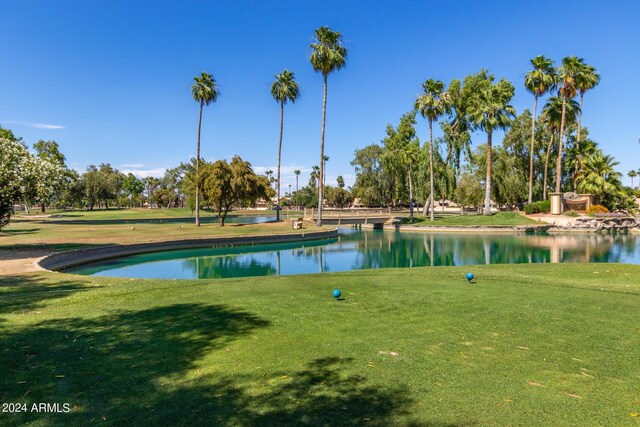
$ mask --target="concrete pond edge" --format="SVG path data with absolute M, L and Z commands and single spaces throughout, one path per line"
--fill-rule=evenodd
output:
M 174 250 L 232 246 L 245 246 L 260 244 L 295 242 L 334 238 L 338 236 L 338 228 L 332 228 L 331 230 L 285 234 L 260 235 L 229 237 L 205 238 L 182 240 L 161 241 L 144 243 L 128 244 L 119 244 L 57 252 L 42 258 L 36 262 L 37 266 L 45 270 L 54 271 L 59 271 L 67 268 L 104 260 L 139 254 Z

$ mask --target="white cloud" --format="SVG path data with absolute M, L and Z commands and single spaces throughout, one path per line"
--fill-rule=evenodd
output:
M 139 163 L 135 163 L 131 164 L 123 164 L 119 165 L 119 167 L 124 168 L 136 168 L 134 169 L 145 167 L 145 164 Z
M 30 124 L 30 126 L 35 128 L 42 129 L 66 129 L 66 127 L 61 125 L 44 124 L 36 123 L 34 124 Z
M 21 121 L 1 121 L 0 123 L 22 125 L 34 128 L 43 129 L 54 129 L 52 130 L 61 129 L 66 129 L 66 127 L 61 125 L 48 124 L 40 123 L 36 123 Z
M 157 168 L 155 169 L 148 169 L 144 170 L 138 169 L 124 169 L 120 171 L 125 174 L 131 173 L 135 176 L 139 178 L 150 177 L 150 176 L 159 178 L 163 176 L 167 168 Z

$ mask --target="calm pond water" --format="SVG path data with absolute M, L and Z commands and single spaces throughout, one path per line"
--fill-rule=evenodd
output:
M 341 229 L 338 238 L 307 242 L 170 251 L 136 255 L 85 265 L 65 270 L 70 273 L 112 277 L 189 279 L 198 278 L 219 278 L 314 273 L 379 268 L 406 268 L 428 266 L 445 266 L 484 264 L 580 262 L 612 262 L 640 264 L 640 236 L 634 235 L 582 234 L 546 235 L 501 234 L 483 235 L 474 234 L 414 233 L 376 230 L 364 231 Z

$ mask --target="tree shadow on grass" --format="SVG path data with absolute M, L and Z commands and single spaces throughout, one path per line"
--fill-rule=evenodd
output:
M 18 235 L 29 234 L 33 234 L 41 230 L 40 228 L 27 228 L 23 229 L 5 229 L 1 231 L 0 232 L 0 238 L 4 235 L 9 236 Z
M 102 243 L 98 244 L 76 243 L 71 242 L 67 243 L 43 244 L 22 244 L 0 245 L 0 261 L 21 259 L 37 257 L 48 255 L 55 252 L 60 252 L 64 251 L 114 245 L 114 243 Z M 0 238 L 0 244 L 2 241 Z
M 181 304 L 134 312 L 120 312 L 92 319 L 75 318 L 47 321 L 16 331 L 0 328 L 0 364 L 4 373 L 0 378 L 0 402 L 66 402 L 74 406 L 70 414 L 16 414 L 5 421 L 17 425 L 36 420 L 59 424 L 87 425 L 92 419 L 101 420 L 103 416 L 115 423 L 133 420 L 144 422 L 139 416 L 163 394 L 162 377 L 185 373 L 207 352 L 224 345 L 230 340 L 249 333 L 252 329 L 267 326 L 267 322 L 249 313 L 221 306 L 197 304 Z
M 329 357 L 312 360 L 305 369 L 292 372 L 286 377 L 276 373 L 260 377 L 239 376 L 218 378 L 201 378 L 198 385 L 182 388 L 162 396 L 147 413 L 145 423 L 153 424 L 162 420 L 172 425 L 222 425 L 265 426 L 299 425 L 310 426 L 343 425 L 397 425 L 399 416 L 407 415 L 413 402 L 404 386 L 391 386 L 385 389 L 368 385 L 365 376 L 345 374 L 352 362 L 350 358 Z M 248 390 L 248 384 L 256 385 L 265 386 L 266 391 L 258 393 Z M 407 421 L 401 425 L 413 425 Z
M 252 426 L 275 425 L 390 425 L 397 421 L 396 416 L 408 413 L 411 402 L 405 387 L 393 386 L 383 389 L 369 385 L 363 376 L 347 374 L 351 359 L 333 357 L 314 360 L 305 368 L 283 377 L 280 372 L 253 374 L 234 374 L 219 366 L 220 375 L 196 375 L 197 363 L 209 353 L 226 347 L 230 341 L 249 335 L 254 329 L 269 327 L 269 322 L 250 313 L 221 305 L 180 304 L 134 312 L 118 312 L 92 319 L 76 318 L 47 321 L 17 330 L 0 329 L 0 364 L 4 373 L 0 378 L 0 402 L 26 402 L 30 408 L 33 402 L 70 403 L 71 413 L 33 413 L 3 414 L 2 425 L 20 425 L 35 421 L 44 425 L 87 425 L 95 422 L 113 425 L 237 425 Z
M 95 289 L 99 286 L 85 282 L 81 280 L 69 279 L 59 280 L 54 283 L 42 276 L 32 275 L 19 275 L 17 276 L 0 276 L 0 316 L 13 313 L 22 313 L 40 309 L 44 307 L 46 302 L 53 299 L 64 298 L 74 293 L 91 289 Z M 0 317 L 0 322 L 6 320 Z

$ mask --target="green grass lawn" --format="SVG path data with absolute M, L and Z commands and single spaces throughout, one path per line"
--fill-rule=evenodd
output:
M 640 419 L 630 415 L 640 412 L 640 321 L 640 266 L 608 264 L 552 264 L 372 270 L 333 274 L 192 281 L 108 279 L 49 273 L 0 278 L 0 402 L 55 402 L 71 404 L 71 414 L 0 414 L 0 425 L 87 425 L 91 424 L 140 425 L 470 425 L 594 425 L 637 426 Z M 463 274 L 470 270 L 476 274 L 475 284 L 467 284 Z M 330 295 L 334 288 L 342 289 L 344 300 L 336 301 Z
M 526 217 L 516 212 L 498 212 L 488 216 L 474 214 L 458 215 L 436 216 L 435 221 L 431 222 L 429 217 L 419 216 L 414 216 L 414 225 L 417 226 L 511 226 L 541 224 L 539 222 Z M 409 224 L 409 218 L 404 218 L 402 224 Z
M 190 211 L 186 209 L 109 209 L 111 210 L 91 211 L 61 212 L 45 215 L 18 215 L 13 218 L 9 225 L 0 231 L 0 250 L 16 250 L 49 247 L 57 251 L 107 244 L 138 243 L 155 241 L 184 239 L 290 233 L 299 231 L 293 230 L 289 221 L 285 220 L 278 223 L 256 224 L 236 224 L 229 222 L 223 227 L 216 223 L 206 222 L 197 228 L 191 220 L 183 221 L 179 218 L 190 218 Z M 305 230 L 322 230 L 311 223 L 305 223 Z M 273 215 L 268 210 L 252 214 Z M 203 214 L 204 219 L 214 216 L 208 212 Z M 246 212 L 234 212 L 233 215 L 247 215 Z

